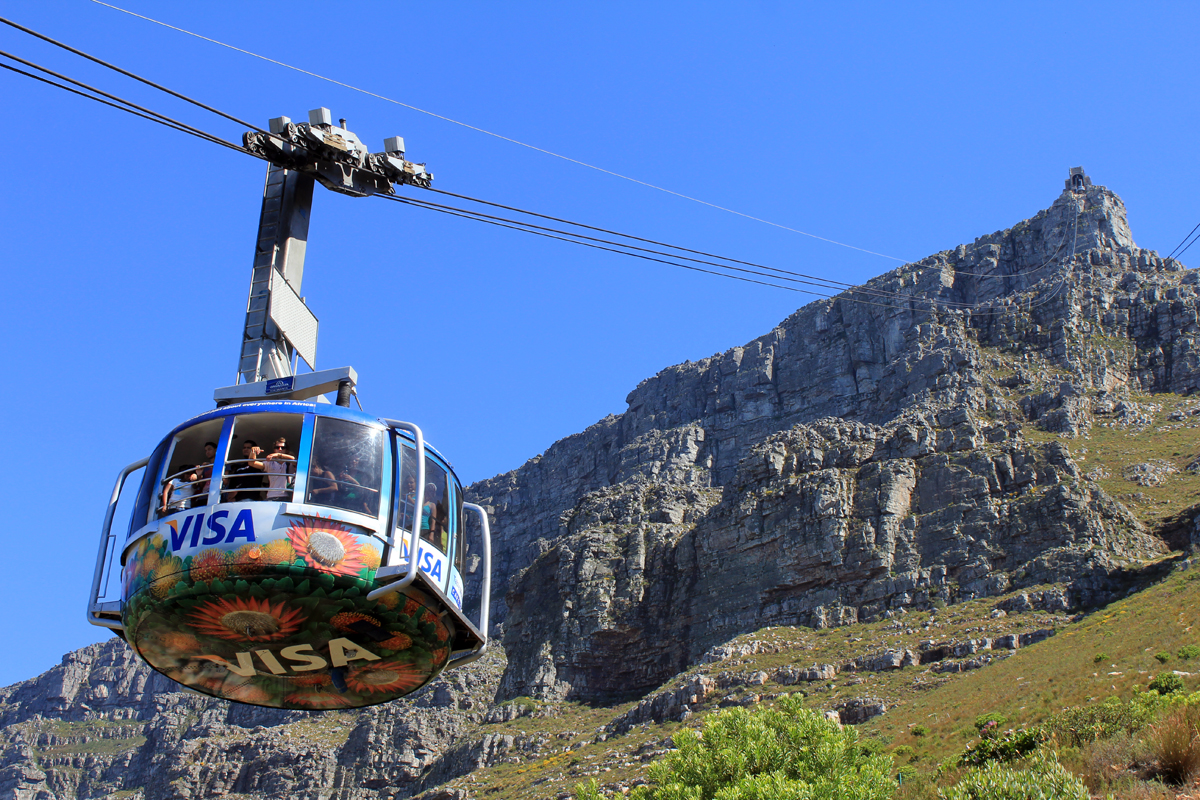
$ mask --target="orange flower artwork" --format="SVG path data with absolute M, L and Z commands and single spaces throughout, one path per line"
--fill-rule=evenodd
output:
M 302 521 L 293 523 L 286 533 L 295 551 L 310 568 L 337 575 L 354 576 L 366 566 L 362 547 L 346 526 L 328 519 L 305 517 Z
M 290 678 L 290 682 L 294 685 L 300 687 L 314 687 L 325 686 L 331 684 L 331 679 L 328 674 L 318 673 L 314 674 L 301 675 Z
M 299 610 L 289 608 L 283 600 L 273 604 L 268 600 L 238 598 L 233 600 L 219 598 L 197 607 L 189 616 L 196 632 L 229 640 L 258 642 L 284 639 L 296 632 L 304 618 Z
M 272 698 L 265 690 L 251 683 L 243 683 L 223 688 L 222 695 L 227 699 L 247 703 L 261 705 L 269 704 Z
M 377 628 L 382 628 L 383 626 L 379 620 L 369 615 L 356 612 L 341 612 L 330 618 L 330 624 L 336 629 L 343 632 L 348 632 L 354 630 L 353 626 L 355 622 L 364 622 Z
M 249 543 L 239 548 L 233 555 L 231 560 L 235 571 L 243 575 L 261 573 L 268 565 L 263 546 L 253 543 Z
M 378 643 L 380 647 L 388 650 L 397 651 L 408 649 L 413 643 L 411 637 L 402 633 L 398 633 L 388 639 Z
M 201 552 L 192 559 L 190 576 L 192 580 L 209 582 L 223 579 L 227 576 L 229 571 L 227 554 L 219 550 L 212 549 Z
M 347 675 L 346 682 L 348 687 L 359 694 L 407 692 L 419 686 L 426 680 L 428 673 L 417 668 L 414 664 L 397 662 L 385 662 L 353 668 Z

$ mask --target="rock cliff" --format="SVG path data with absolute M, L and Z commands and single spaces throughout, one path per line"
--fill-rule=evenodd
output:
M 323 798 L 411 797 L 462 800 L 463 792 L 438 786 L 476 769 L 550 751 L 546 740 L 489 734 L 485 727 L 535 709 L 539 700 L 581 700 L 600 705 L 647 695 L 692 665 L 721 660 L 725 642 L 768 626 L 842 627 L 1009 592 L 997 615 L 1038 607 L 1058 612 L 1106 601 L 1128 590 L 1140 564 L 1196 539 L 1193 510 L 1163 525 L 1111 481 L 1151 491 L 1182 468 L 1162 460 L 1098 464 L 1087 452 L 1096 431 L 1136 435 L 1157 419 L 1150 393 L 1188 394 L 1200 387 L 1200 276 L 1135 246 L 1120 199 L 1102 186 L 1064 194 L 1032 219 L 892 271 L 840 296 L 808 305 L 753 342 L 707 359 L 667 368 L 631 391 L 626 413 L 605 418 L 509 473 L 473 485 L 469 493 L 493 515 L 496 586 L 493 609 L 504 648 L 402 702 L 355 712 L 281 712 L 226 704 L 186 691 L 137 663 L 119 639 L 76 651 L 43 676 L 0 690 L 0 798 L 31 800 L 106 797 L 162 798 L 216 796 Z M 987 639 L 887 649 L 858 656 L 842 665 L 797 663 L 749 676 L 696 675 L 602 721 L 597 740 L 651 720 L 684 718 L 691 702 L 723 685 L 825 681 L 841 671 L 897 670 L 932 663 L 939 674 L 976 668 L 1045 634 L 1016 628 Z M 865 700 L 830 712 L 853 722 L 886 711 L 885 703 Z M 1193 427 L 1200 405 L 1172 412 L 1173 425 Z
M 764 337 L 703 361 L 672 367 L 641 383 L 628 397 L 629 409 L 557 444 L 519 469 L 473 486 L 474 497 L 493 512 L 509 589 L 499 609 L 508 661 L 503 694 L 602 701 L 645 692 L 684 668 L 710 646 L 764 625 L 840 626 L 914 607 L 990 595 L 1037 583 L 1066 581 L 1076 603 L 1097 603 L 1119 590 L 1124 567 L 1163 552 L 1163 541 L 1080 471 L 1061 441 L 1032 440 L 1023 433 L 1025 422 L 1067 437 L 1085 435 L 1096 415 L 1111 412 L 1131 391 L 1188 393 L 1199 386 L 1196 274 L 1135 246 L 1120 198 L 1101 186 L 1064 194 L 1031 220 L 885 274 L 854 291 L 804 307 Z

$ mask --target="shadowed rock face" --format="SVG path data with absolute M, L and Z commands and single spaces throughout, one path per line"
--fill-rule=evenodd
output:
M 1187 393 L 1200 386 L 1198 275 L 1134 246 L 1120 199 L 1100 186 L 1082 195 L 1065 194 L 1035 218 L 879 277 L 852 294 L 804 307 L 760 339 L 711 358 L 666 369 L 629 393 L 629 409 L 558 443 L 519 469 L 471 486 L 472 499 L 490 508 L 496 539 L 496 612 L 504 647 L 401 702 L 347 713 L 288 712 L 228 704 L 184 690 L 141 665 L 117 639 L 76 651 L 43 676 L 0 690 L 0 797 L 30 800 L 124 796 L 140 800 L 224 795 L 352 800 L 382 797 L 462 797 L 433 788 L 453 777 L 536 750 L 540 743 L 488 732 L 479 724 L 521 713 L 520 704 L 496 708 L 496 700 L 521 695 L 602 700 L 642 694 L 737 635 L 770 624 L 845 625 L 919 607 L 1054 582 L 1067 588 L 1030 590 L 1009 600 L 1010 608 L 1069 608 L 1105 600 L 1124 588 L 1124 569 L 1165 550 L 1160 531 L 1149 531 L 1084 474 L 1063 442 L 1100 424 L 1142 428 L 1149 417 L 1129 391 Z M 649 698 L 609 726 L 615 729 L 680 714 L 717 684 L 698 675 L 690 683 Z M 943 660 L 962 643 L 930 643 L 928 651 L 887 651 L 842 668 L 874 670 Z M 991 650 L 1024 646 L 1036 632 L 969 645 L 986 651 L 963 669 L 984 664 Z M 838 666 L 788 667 L 785 683 L 832 678 Z M 1176 545 L 1200 541 L 1200 530 L 1188 516 L 1170 532 Z M 865 702 L 836 712 L 846 721 L 877 714 L 884 706 Z M 1130 465 L 1131 481 L 1156 481 L 1161 465 Z M 1054 436 L 1024 436 L 1032 424 Z
M 1065 192 L 1049 209 L 1014 227 L 885 274 L 852 293 L 804 307 L 764 337 L 711 358 L 670 368 L 641 383 L 628 397 L 629 409 L 558 443 L 516 471 L 473 485 L 471 494 L 494 514 L 500 575 L 509 574 L 506 597 L 495 599 L 509 661 L 502 685 L 503 694 L 602 700 L 644 692 L 687 666 L 710 646 L 766 624 L 840 625 L 878 618 L 899 609 L 993 594 L 1048 581 L 1070 582 L 1075 604 L 1101 601 L 1117 589 L 1123 566 L 1164 552 L 1164 543 L 1083 476 L 1061 443 L 1031 444 L 1020 425 L 1034 418 L 1044 429 L 1069 436 L 1087 432 L 1095 405 L 1129 390 L 1185 392 L 1200 385 L 1196 275 L 1134 246 L 1120 198 L 1098 185 L 1080 195 Z M 1059 388 L 1012 404 L 996 392 L 1049 372 L 1060 375 Z

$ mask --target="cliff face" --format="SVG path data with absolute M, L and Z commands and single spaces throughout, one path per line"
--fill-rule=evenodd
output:
M 630 393 L 628 411 L 572 436 L 512 473 L 474 485 L 473 493 L 494 514 L 509 591 L 500 609 L 508 658 L 504 694 L 599 700 L 643 692 L 684 668 L 710 646 L 766 624 L 839 625 L 877 618 L 904 608 L 990 595 L 1031 584 L 1065 580 L 1079 604 L 1104 600 L 1116 589 L 1124 565 L 1161 553 L 1163 542 L 1084 476 L 1061 443 L 1028 441 L 1018 424 L 1037 417 L 1046 431 L 1077 436 L 1130 390 L 1188 392 L 1200 385 L 1195 339 L 1198 302 L 1195 275 L 1134 245 L 1119 197 L 1096 185 L 1081 193 L 1065 192 L 1049 209 L 1019 225 L 893 271 L 844 296 L 806 306 L 762 338 L 709 359 L 668 368 Z M 1017 398 L 1011 395 L 1051 375 L 1055 389 Z
M 554 746 L 482 733 L 519 707 L 496 702 L 521 695 L 599 702 L 645 694 L 733 637 L 769 625 L 842 626 L 1046 583 L 1064 584 L 1055 608 L 1102 602 L 1125 590 L 1137 565 L 1193 538 L 1190 517 L 1168 531 L 1146 527 L 1127 501 L 1102 489 L 1104 471 L 1084 459 L 1093 430 L 1137 431 L 1147 417 L 1143 392 L 1189 393 L 1200 386 L 1200 278 L 1134 245 L 1120 198 L 1095 185 L 1063 196 L 1033 219 L 886 274 L 851 292 L 806 306 L 756 341 L 704 360 L 665 369 L 630 392 L 627 412 L 602 420 L 512 472 L 475 484 L 469 492 L 493 515 L 496 589 L 493 608 L 504 649 L 403 701 L 357 712 L 283 712 L 224 704 L 182 689 L 136 662 L 119 639 L 78 651 L 41 677 L 0 690 L 0 798 L 195 797 L 233 793 L 254 797 L 340 798 L 424 796 L 457 800 L 464 795 L 435 787 L 452 777 Z M 1130 480 L 1150 486 L 1162 465 L 1130 465 Z

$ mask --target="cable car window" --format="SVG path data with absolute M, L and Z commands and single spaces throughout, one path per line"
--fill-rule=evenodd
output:
M 378 517 L 382 479 L 384 431 L 359 424 L 331 417 L 318 417 L 315 424 L 306 502 L 334 507 Z
M 430 542 L 445 552 L 449 550 L 449 499 L 447 489 L 447 472 L 427 455 L 425 469 L 426 483 L 421 514 L 421 537 Z
M 401 454 L 401 465 L 398 477 L 399 492 L 397 492 L 398 510 L 396 517 L 396 526 L 402 531 L 411 531 L 414 519 L 416 499 L 416 487 L 417 459 L 415 449 L 401 442 L 399 446 Z
M 294 414 L 268 413 L 240 414 L 235 419 L 233 433 L 226 455 L 222 502 L 262 501 L 291 502 L 296 460 L 295 449 L 299 442 L 304 417 Z
M 158 476 L 162 461 L 169 445 L 169 441 L 163 441 L 156 449 L 152 455 L 145 469 L 133 512 L 130 518 L 129 536 L 131 537 L 143 526 L 147 524 L 152 510 L 156 508 L 155 504 L 158 486 Z
M 465 527 L 465 520 L 463 514 L 463 506 L 464 500 L 462 486 L 455 482 L 456 527 L 455 525 L 456 537 L 455 562 L 460 575 L 465 574 L 464 567 L 466 546 Z
M 217 447 L 221 435 L 223 419 L 214 419 L 194 425 L 179 432 L 170 442 L 154 499 L 154 513 L 160 517 L 165 516 L 199 506 L 206 505 Z

